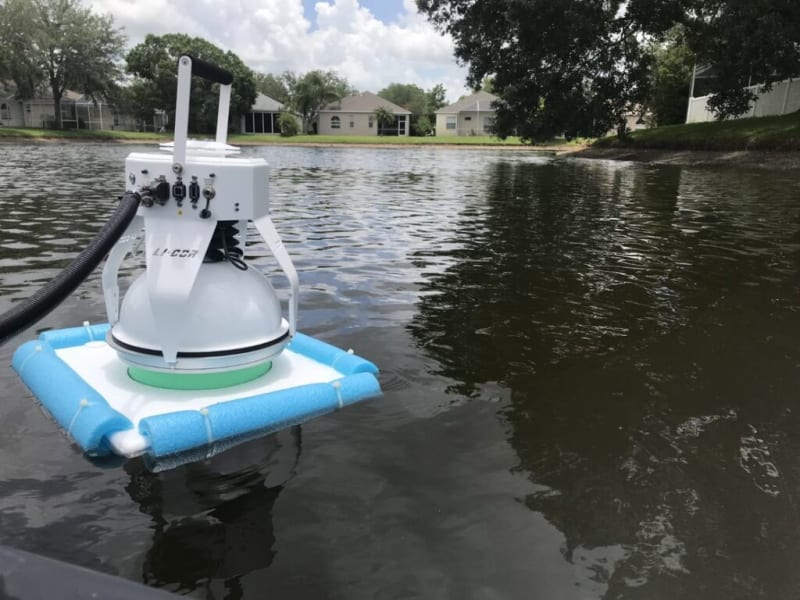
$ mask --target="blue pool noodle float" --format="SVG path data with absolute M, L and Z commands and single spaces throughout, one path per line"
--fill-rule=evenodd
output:
M 221 442 L 267 434 L 314 418 L 346 406 L 382 394 L 376 376 L 378 369 L 374 364 L 362 358 L 298 332 L 288 347 L 294 352 L 331 367 L 342 374 L 342 378 L 329 383 L 312 383 L 291 388 L 213 404 L 202 410 L 186 410 L 145 417 L 139 423 L 139 431 L 149 442 L 148 455 L 158 458 L 182 453 Z M 109 326 L 104 324 L 43 332 L 38 339 L 24 343 L 15 352 L 12 364 L 16 372 L 63 429 L 90 455 L 104 455 L 110 452 L 107 440 L 112 433 L 131 429 L 133 425 L 129 419 L 111 407 L 105 399 L 56 354 L 56 350 L 105 339 Z

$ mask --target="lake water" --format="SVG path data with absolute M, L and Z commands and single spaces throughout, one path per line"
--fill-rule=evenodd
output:
M 105 320 L 98 271 L 44 321 L 0 349 L 0 542 L 198 598 L 450 598 L 459 599 L 798 598 L 800 589 L 800 180 L 795 173 L 663 166 L 544 157 L 525 152 L 433 149 L 267 148 L 245 148 L 246 156 L 264 156 L 273 167 L 271 195 L 274 219 L 301 275 L 300 330 L 363 355 L 381 366 L 382 397 L 200 462 L 154 476 L 138 460 L 119 466 L 89 463 L 42 411 L 8 365 L 14 348 L 39 330 Z M 0 311 L 34 292 L 81 250 L 111 212 L 122 187 L 124 156 L 146 148 L 121 144 L 0 144 Z M 270 274 L 276 269 L 263 247 L 255 243 L 253 263 Z

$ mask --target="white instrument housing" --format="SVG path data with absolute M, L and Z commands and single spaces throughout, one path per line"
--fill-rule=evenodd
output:
M 221 85 L 216 142 L 186 141 L 192 59 L 186 55 L 179 59 L 175 143 L 162 145 L 162 153 L 131 153 L 126 160 L 127 190 L 141 194 L 141 203 L 134 221 L 110 253 L 103 272 L 103 286 L 109 322 L 112 326 L 108 340 L 126 362 L 156 370 L 180 369 L 193 371 L 233 369 L 268 358 L 280 352 L 296 331 L 298 284 L 297 273 L 269 216 L 269 167 L 264 159 L 232 157 L 239 150 L 225 143 L 231 85 Z M 247 222 L 253 222 L 289 281 L 289 320 L 282 319 L 280 305 L 268 280 L 238 267 L 231 262 L 203 263 L 219 221 L 238 221 L 239 236 L 244 238 Z M 145 281 L 133 283 L 120 311 L 117 275 L 121 263 L 144 228 L 146 263 Z M 230 331 L 250 332 L 240 340 L 231 339 Z

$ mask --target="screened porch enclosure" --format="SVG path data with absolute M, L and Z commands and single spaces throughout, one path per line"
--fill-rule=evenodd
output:
M 277 134 L 281 133 L 279 122 L 279 113 L 271 112 L 250 112 L 244 115 L 244 133 L 263 134 Z
M 401 136 L 407 135 L 406 122 L 407 117 L 403 115 L 395 117 L 395 122 L 389 125 L 385 125 L 379 122 L 378 125 L 378 136 Z

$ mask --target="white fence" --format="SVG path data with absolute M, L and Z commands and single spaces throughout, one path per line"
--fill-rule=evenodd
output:
M 800 110 L 800 81 L 791 79 L 775 84 L 770 92 L 759 94 L 757 99 L 752 103 L 751 108 L 748 112 L 735 118 L 770 116 L 785 114 Z M 689 99 L 686 123 L 713 121 L 715 115 L 708 109 L 707 102 L 710 96 L 704 96 Z M 758 94 L 759 86 L 750 86 L 750 90 Z

